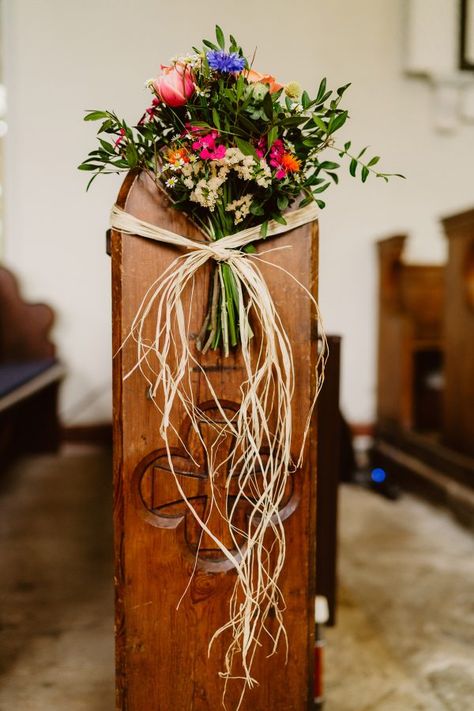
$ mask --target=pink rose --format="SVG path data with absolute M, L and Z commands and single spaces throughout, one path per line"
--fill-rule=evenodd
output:
M 195 91 L 194 78 L 191 69 L 186 65 L 178 64 L 169 67 L 165 66 L 161 67 L 163 72 L 153 83 L 155 90 L 164 103 L 171 107 L 179 107 L 185 105 Z

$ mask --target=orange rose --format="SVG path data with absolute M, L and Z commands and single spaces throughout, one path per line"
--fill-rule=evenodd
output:
M 275 81 L 276 80 L 274 76 L 267 74 L 263 74 L 252 69 L 245 71 L 244 74 L 249 83 L 257 83 L 257 82 L 265 84 L 269 86 L 270 93 L 275 93 L 284 86 Z

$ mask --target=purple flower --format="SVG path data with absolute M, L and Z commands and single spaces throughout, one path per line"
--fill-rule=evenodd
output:
M 241 72 L 245 65 L 245 59 L 237 54 L 236 52 L 226 52 L 223 50 L 212 50 L 207 53 L 207 59 L 210 67 L 215 70 L 224 73 Z

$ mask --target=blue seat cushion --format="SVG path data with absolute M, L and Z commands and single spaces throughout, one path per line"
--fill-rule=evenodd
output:
M 50 368 L 57 362 L 54 358 L 49 358 L 40 360 L 30 361 L 19 363 L 10 363 L 0 364 L 0 398 L 14 391 L 19 387 L 25 384 Z

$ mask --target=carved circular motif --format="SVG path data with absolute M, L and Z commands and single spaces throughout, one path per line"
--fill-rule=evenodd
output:
M 247 529 L 249 516 L 259 492 L 253 487 L 244 488 L 243 495 L 237 480 L 238 472 L 229 478 L 230 463 L 235 446 L 235 438 L 224 428 L 224 423 L 215 402 L 201 404 L 198 409 L 206 414 L 199 424 L 199 435 L 191 428 L 189 419 L 185 420 L 180 429 L 183 448 L 173 447 L 171 451 L 174 474 L 171 470 L 166 450 L 157 450 L 144 457 L 137 467 L 133 477 L 144 516 L 148 523 L 159 528 L 182 528 L 184 544 L 193 557 L 197 554 L 200 567 L 209 570 L 224 570 L 233 567 L 211 536 L 203 531 L 190 506 L 207 526 L 214 536 L 236 556 L 236 549 L 229 525 L 230 517 L 234 531 Z M 289 517 L 298 505 L 299 496 L 296 490 L 297 476 L 289 474 L 279 515 L 281 521 Z M 238 404 L 224 401 L 222 405 L 228 417 L 238 412 Z M 209 476 L 209 452 L 212 452 L 212 482 Z M 263 448 L 260 454 L 263 462 L 268 454 Z

